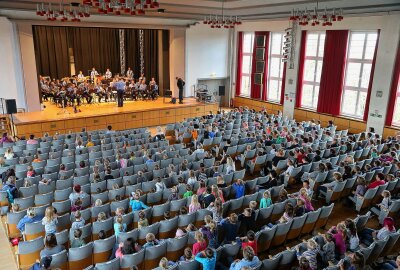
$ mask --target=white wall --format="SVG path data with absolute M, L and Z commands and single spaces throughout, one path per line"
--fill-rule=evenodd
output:
M 2 55 L 2 60 L 0 64 L 0 79 L 2 83 L 0 90 L 0 98 L 12 99 L 16 99 L 17 104 L 17 108 L 21 108 L 26 109 L 25 94 L 22 81 L 21 56 L 19 50 L 19 43 L 16 28 L 14 24 L 6 18 L 0 16 L 0 51 Z
M 173 92 L 173 96 L 178 97 L 178 89 L 176 83 L 176 77 L 182 77 L 185 81 L 185 54 L 186 56 L 185 49 L 185 29 L 170 29 L 170 56 L 169 54 L 170 61 L 170 88 Z
M 228 69 L 229 57 L 230 33 L 230 29 L 212 29 L 207 25 L 201 23 L 190 27 L 186 31 L 186 83 L 185 96 L 194 96 L 194 89 L 198 79 L 217 78 L 228 78 L 230 70 Z M 226 85 L 226 91 L 229 91 L 229 85 Z

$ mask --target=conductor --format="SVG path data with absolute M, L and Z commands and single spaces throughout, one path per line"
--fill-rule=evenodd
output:
M 177 86 L 179 90 L 179 104 L 183 104 L 183 88 L 185 84 L 185 82 L 182 78 L 178 77 L 176 77 L 177 82 Z
M 124 82 L 122 78 L 117 78 L 113 85 L 117 90 L 118 107 L 123 107 L 123 99 L 125 88 L 126 83 Z

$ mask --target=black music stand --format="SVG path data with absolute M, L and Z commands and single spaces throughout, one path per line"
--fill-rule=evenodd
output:
M 168 90 L 165 90 L 163 97 L 163 103 L 167 103 L 165 101 L 166 96 L 167 97 L 172 99 L 172 91 L 167 89 Z

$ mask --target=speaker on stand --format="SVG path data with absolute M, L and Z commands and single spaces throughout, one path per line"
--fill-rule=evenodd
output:
M 219 110 L 221 113 L 221 100 L 224 95 L 225 97 L 225 85 L 221 85 L 223 86 L 219 86 L 218 93 L 219 98 L 220 96 L 219 103 Z
M 1 99 L 3 110 L 3 115 L 4 113 L 4 104 L 5 102 L 6 113 L 10 116 L 11 122 L 11 135 L 15 138 L 16 136 L 14 127 L 13 114 L 17 113 L 16 99 Z

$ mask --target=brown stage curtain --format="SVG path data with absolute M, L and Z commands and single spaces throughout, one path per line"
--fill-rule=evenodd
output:
M 127 71 L 129 66 L 132 69 L 134 74 L 134 78 L 136 78 L 140 77 L 140 55 L 139 34 L 139 29 L 124 29 L 125 35 L 125 68 Z
M 113 74 L 120 73 L 120 59 L 119 36 L 119 29 L 103 28 L 70 27 L 69 30 L 70 40 L 74 56 L 76 73 L 82 72 L 88 76 L 88 71 L 95 67 L 98 72 L 104 74 L 107 68 L 109 68 Z
M 35 52 L 36 64 L 39 75 L 48 76 L 52 78 L 62 78 L 70 75 L 70 70 L 68 50 L 68 32 L 67 27 L 36 26 L 33 26 L 33 33 Z
M 144 34 L 143 38 L 144 48 L 144 73 L 148 81 L 150 81 L 153 76 L 158 83 L 158 48 L 159 44 L 158 35 L 158 30 L 152 29 L 146 29 L 143 34 Z
M 162 45 L 163 63 L 162 67 L 163 77 L 163 83 L 164 89 L 162 89 L 162 91 L 165 91 L 165 89 L 170 89 L 170 72 L 169 65 L 170 61 L 169 56 L 169 30 L 162 30 Z

